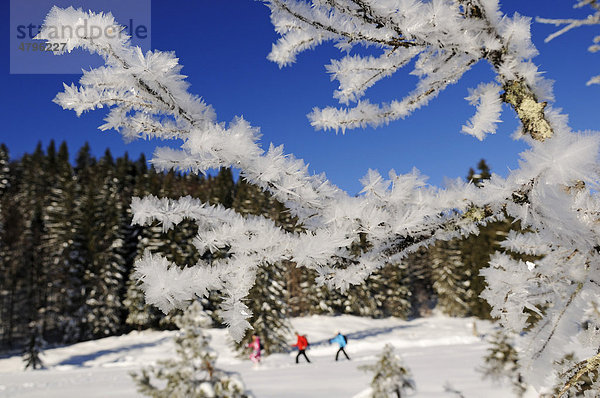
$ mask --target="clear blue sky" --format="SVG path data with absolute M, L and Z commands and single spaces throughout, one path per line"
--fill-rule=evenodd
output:
M 445 177 L 464 177 L 469 167 L 474 166 L 481 157 L 487 159 L 493 171 L 505 176 L 507 169 L 517 167 L 518 152 L 524 149 L 524 145 L 509 138 L 518 124 L 511 109 L 505 109 L 499 132 L 482 142 L 460 133 L 461 125 L 475 112 L 464 99 L 468 88 L 490 78 L 489 68 L 483 63 L 474 68 L 459 84 L 450 87 L 429 105 L 405 120 L 395 122 L 384 128 L 349 131 L 344 135 L 312 130 L 305 115 L 315 106 L 336 105 L 332 93 L 336 86 L 325 72 L 324 65 L 340 53 L 329 44 L 299 55 L 297 64 L 281 70 L 265 58 L 277 37 L 269 20 L 269 11 L 262 3 L 250 0 L 157 0 L 152 2 L 152 47 L 161 50 L 174 50 L 184 66 L 183 73 L 189 76 L 192 92 L 201 96 L 216 109 L 219 120 L 228 121 L 241 114 L 254 125 L 261 128 L 264 143 L 284 144 L 287 152 L 304 159 L 314 172 L 325 172 L 331 181 L 352 194 L 360 190 L 359 180 L 371 167 L 385 174 L 391 168 L 402 174 L 417 166 L 435 184 L 442 184 Z M 3 52 L 0 74 L 2 121 L 0 141 L 7 144 L 14 158 L 32 150 L 40 139 L 45 145 L 51 140 L 67 141 L 73 154 L 85 141 L 90 142 L 94 154 L 101 155 L 107 146 L 118 156 L 126 151 L 136 158 L 141 151 L 150 156 L 157 142 L 139 142 L 124 144 L 117 132 L 100 132 L 95 128 L 102 123 L 103 111 L 96 111 L 77 118 L 73 112 L 63 110 L 51 101 L 65 82 L 69 84 L 79 79 L 78 75 L 9 75 L 9 12 L 8 1 L 2 1 Z M 589 54 L 587 48 L 599 31 L 598 27 L 582 28 L 546 44 L 543 40 L 553 27 L 534 23 L 532 33 L 540 54 L 535 60 L 549 79 L 555 80 L 556 105 L 570 115 L 571 125 L 576 130 L 598 129 L 600 118 L 600 86 L 585 86 L 585 82 L 593 75 L 600 73 L 600 54 Z M 564 17 L 586 15 L 580 10 L 572 10 L 572 1 L 511 0 L 503 2 L 503 9 L 511 14 L 516 11 L 529 16 Z M 413 88 L 415 81 L 405 70 L 379 83 L 366 94 L 375 101 L 393 99 Z

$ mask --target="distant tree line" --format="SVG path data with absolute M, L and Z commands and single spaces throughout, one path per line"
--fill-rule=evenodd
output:
M 153 307 L 146 305 L 132 273 L 133 263 L 144 247 L 162 253 L 177 264 L 194 264 L 199 260 L 211 261 L 218 253 L 198 253 L 192 242 L 198 228 L 191 222 L 185 222 L 165 234 L 159 225 L 132 226 L 129 205 L 133 196 L 154 195 L 164 197 L 192 196 L 214 204 L 220 204 L 246 215 L 266 214 L 283 228 L 290 231 L 302 229 L 281 203 L 242 179 L 235 180 L 231 169 L 222 169 L 213 176 L 201 177 L 189 174 L 160 173 L 148 166 L 144 156 L 134 160 L 125 155 L 115 159 L 108 149 L 100 159 L 94 158 L 88 144 L 79 149 L 73 165 L 65 142 L 57 148 L 52 141 L 45 150 L 40 143 L 33 153 L 11 160 L 6 145 L 0 145 L 0 347 L 4 351 L 94 339 L 146 328 L 174 328 L 174 314 L 165 315 Z M 285 261 L 258 269 L 257 283 L 251 291 L 249 303 L 254 315 L 251 320 L 253 331 L 261 336 L 267 353 L 285 350 L 289 317 L 313 314 L 352 314 L 377 318 L 391 316 L 406 318 L 426 315 L 434 306 L 451 315 L 489 318 L 489 307 L 478 296 L 484 287 L 479 272 L 511 226 L 507 221 L 486 226 L 480 234 L 461 241 L 444 242 L 411 255 L 400 264 L 385 264 L 361 286 L 351 286 L 344 294 L 311 284 L 315 276 L 310 271 Z M 218 325 L 218 293 L 202 299 L 202 306 Z M 483 160 L 478 165 L 478 171 L 470 170 L 468 177 L 475 185 L 490 177 L 489 169 Z M 362 241 L 354 250 L 363 250 L 369 243 Z M 241 351 L 250 335 L 237 346 Z

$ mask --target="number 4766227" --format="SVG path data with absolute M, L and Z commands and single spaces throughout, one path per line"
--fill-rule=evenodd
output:
M 36 51 L 47 52 L 62 51 L 66 48 L 66 43 L 37 43 L 23 42 L 19 45 L 18 50 L 23 51 Z

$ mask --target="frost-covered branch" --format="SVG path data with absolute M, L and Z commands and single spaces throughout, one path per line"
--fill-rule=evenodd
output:
M 495 132 L 498 106 L 488 106 L 502 100 L 514 108 L 523 124 L 523 131 L 537 139 L 551 137 L 552 129 L 544 113 L 545 102 L 552 98 L 546 83 L 540 76 L 536 66 L 530 61 L 537 53 L 530 40 L 529 19 L 516 15 L 509 17 L 499 12 L 497 1 L 469 0 L 453 1 L 449 0 L 429 1 L 400 0 L 396 1 L 354 0 L 264 0 L 271 9 L 271 19 L 281 37 L 268 57 L 282 67 L 293 63 L 298 53 L 327 41 L 333 41 L 340 50 L 350 51 L 354 46 L 376 47 L 376 56 L 345 55 L 341 60 L 332 60 L 327 69 L 332 78 L 339 82 L 339 89 L 333 94 L 342 104 L 357 103 L 352 107 L 339 109 L 331 107 L 323 109 L 315 108 L 309 116 L 312 125 L 320 129 L 345 130 L 369 125 L 376 126 L 406 117 L 429 102 L 449 85 L 455 83 L 477 62 L 484 60 L 490 64 L 498 82 L 507 93 L 501 97 L 499 90 L 487 92 L 485 101 L 468 101 L 478 105 L 477 116 L 462 130 L 481 139 L 483 133 Z M 410 73 L 419 77 L 417 87 L 403 98 L 379 105 L 361 99 L 368 88 L 383 78 L 392 75 L 412 60 L 416 59 L 414 70 Z M 508 92 L 519 86 L 520 96 L 527 99 L 525 103 Z
M 591 7 L 594 11 L 585 18 L 579 19 L 553 19 L 536 17 L 536 21 L 541 23 L 554 25 L 561 28 L 555 32 L 546 37 L 545 42 L 548 42 L 566 33 L 575 28 L 585 26 L 596 25 L 600 24 L 600 3 L 596 0 L 579 0 L 574 6 L 574 8 L 581 8 L 585 6 Z M 591 52 L 596 52 L 600 51 L 600 34 L 593 39 L 594 44 L 590 46 L 588 50 Z M 587 85 L 596 84 L 600 84 L 600 74 L 591 78 L 587 83 Z
M 510 104 L 520 117 L 530 148 L 522 153 L 520 165 L 505 178 L 495 175 L 480 188 L 457 180 L 444 188 L 431 187 L 416 170 L 403 176 L 391 171 L 387 178 L 372 169 L 361 181 L 364 188 L 358 196 L 350 196 L 321 175 L 310 175 L 306 164 L 272 145 L 265 151 L 259 144 L 259 131 L 240 117 L 227 124 L 218 121 L 211 107 L 189 92 L 175 54 L 153 51 L 144 54 L 127 39 L 74 37 L 68 41 L 67 51 L 79 46 L 105 57 L 105 66 L 84 72 L 79 86 L 68 86 L 55 99 L 64 108 L 82 112 L 103 107 L 110 109 L 102 129 L 115 128 L 127 138 L 178 139 L 179 149 L 157 148 L 152 161 L 159 170 L 176 169 L 199 173 L 215 167 L 237 167 L 242 177 L 281 200 L 298 220 L 300 232 L 286 232 L 264 217 L 249 217 L 187 197 L 175 201 L 151 197 L 133 200 L 134 223 L 144 224 L 158 220 L 166 230 L 188 218 L 200 227 L 193 244 L 202 252 L 208 251 L 223 254 L 209 264 L 173 264 L 149 252 L 135 266 L 148 300 L 166 311 L 215 288 L 223 293 L 222 315 L 235 339 L 242 337 L 252 314 L 243 301 L 255 281 L 257 268 L 285 259 L 316 271 L 318 283 L 341 289 L 363 282 L 372 272 L 434 242 L 478 233 L 480 225 L 507 217 L 517 220 L 523 231 L 511 233 L 505 244 L 506 250 L 540 257 L 535 262 L 523 263 L 506 254 L 496 254 L 484 274 L 489 287 L 483 293 L 505 326 L 527 332 L 523 363 L 531 380 L 539 386 L 569 342 L 594 352 L 600 345 L 598 312 L 591 311 L 599 296 L 600 204 L 598 200 L 599 170 L 597 160 L 600 142 L 598 135 L 572 133 L 564 117 L 540 100 L 550 96 L 530 59 L 536 54 L 529 37 L 529 20 L 519 16 L 508 17 L 499 12 L 497 0 L 432 1 L 316 0 L 312 4 L 293 0 L 268 1 L 275 27 L 282 36 L 270 56 L 282 65 L 292 62 L 296 53 L 329 39 L 344 48 L 359 43 L 381 47 L 384 55 L 367 57 L 349 56 L 332 63 L 329 69 L 340 82 L 339 99 L 343 102 L 358 101 L 370 85 L 414 59 L 420 80 L 414 93 L 396 103 L 378 106 L 362 101 L 348 112 L 331 109 L 316 112 L 333 114 L 322 119 L 333 128 L 343 128 L 345 120 L 358 124 L 389 120 L 418 108 L 458 78 L 474 63 L 486 59 L 495 70 L 497 83 L 485 83 L 472 91 L 468 99 L 479 109 L 463 130 L 479 138 L 494 132 L 500 111 L 500 100 Z M 86 13 L 79 10 L 52 8 L 39 37 L 52 42 L 51 27 L 78 26 L 88 19 L 107 28 L 116 25 L 111 15 Z M 369 248 L 359 253 L 350 248 L 363 237 Z

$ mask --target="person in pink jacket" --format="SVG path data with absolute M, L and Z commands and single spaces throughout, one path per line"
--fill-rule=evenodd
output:
M 253 335 L 252 338 L 253 338 L 252 342 L 246 346 L 252 349 L 252 353 L 250 355 L 250 360 L 256 365 L 260 364 L 261 356 L 261 345 L 259 337 L 257 335 Z

